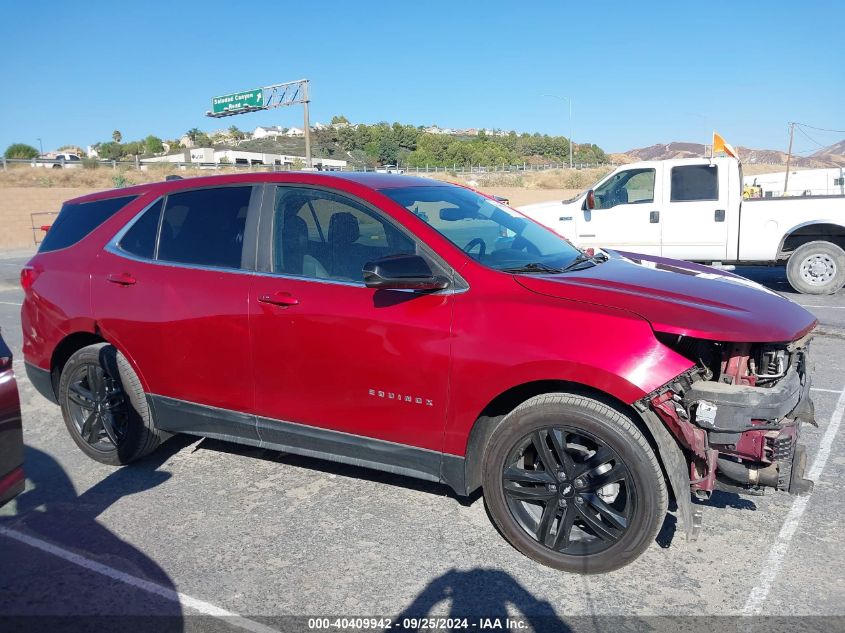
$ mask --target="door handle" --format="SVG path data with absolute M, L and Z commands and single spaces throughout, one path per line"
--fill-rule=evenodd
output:
M 724 222 L 725 220 L 725 215 L 726 213 L 724 209 L 718 209 L 720 210 L 715 210 L 714 219 L 717 222 Z
M 258 301 L 262 303 L 274 305 L 282 307 L 286 307 L 298 305 L 299 303 L 298 299 L 294 297 L 288 292 L 279 292 L 271 295 L 267 294 L 259 296 Z
M 651 211 L 649 217 L 649 218 L 650 223 L 658 223 L 659 221 L 660 216 L 660 212 L 658 211 Z
M 136 279 L 132 275 L 128 273 L 111 273 L 113 274 L 108 274 L 106 278 L 109 282 L 124 286 L 134 285 L 136 283 Z

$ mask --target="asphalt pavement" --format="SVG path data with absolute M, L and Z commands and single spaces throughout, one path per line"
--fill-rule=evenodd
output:
M 701 539 L 689 543 L 676 529 L 671 514 L 656 542 L 633 565 L 603 576 L 572 576 L 537 565 L 506 544 L 489 521 L 482 498 L 458 499 L 441 485 L 282 453 L 186 437 L 173 437 L 151 456 L 132 466 L 116 469 L 90 461 L 73 445 L 57 408 L 35 392 L 23 373 L 19 312 L 22 299 L 16 276 L 28 253 L 0 255 L 0 327 L 16 358 L 26 445 L 27 491 L 0 512 L 0 630 L 19 615 L 170 615 L 174 630 L 278 630 L 291 621 L 270 616 L 523 616 L 534 629 L 556 630 L 608 616 L 684 616 L 777 615 L 840 616 L 824 623 L 825 630 L 842 629 L 845 613 L 845 452 L 839 428 L 845 406 L 845 291 L 825 298 L 791 294 L 781 269 L 739 269 L 743 273 L 808 307 L 820 319 L 822 333 L 812 344 L 814 393 L 819 427 L 802 430 L 815 491 L 800 499 L 779 492 L 748 498 L 719 492 L 703 509 Z

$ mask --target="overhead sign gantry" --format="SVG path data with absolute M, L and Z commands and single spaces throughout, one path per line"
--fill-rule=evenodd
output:
M 306 166 L 311 168 L 312 164 L 310 137 L 309 102 L 309 80 L 303 79 L 295 81 L 282 83 L 260 88 L 219 96 L 212 98 L 212 109 L 206 112 L 206 117 L 219 118 L 299 104 L 303 104 Z

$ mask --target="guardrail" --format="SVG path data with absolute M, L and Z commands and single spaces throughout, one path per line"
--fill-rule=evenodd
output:
M 63 159 L 12 159 L 0 158 L 0 165 L 3 170 L 16 166 L 28 166 L 34 168 L 67 169 L 130 169 L 143 170 L 191 169 L 214 170 L 229 169 L 251 171 L 293 171 L 305 168 L 296 164 L 234 163 L 218 162 L 214 163 L 178 161 L 148 161 L 137 157 L 130 161 L 83 159 L 79 161 L 67 161 Z M 524 162 L 520 164 L 480 165 L 450 165 L 402 166 L 390 169 L 391 174 L 397 172 L 418 174 L 437 173 L 477 174 L 540 171 L 570 168 L 568 162 L 552 162 L 537 164 Z M 323 171 L 386 172 L 385 168 L 354 164 L 350 164 L 344 167 L 324 166 L 319 163 L 320 158 L 315 158 L 316 170 Z M 572 169 L 583 169 L 617 165 L 608 161 L 607 163 L 574 163 Z

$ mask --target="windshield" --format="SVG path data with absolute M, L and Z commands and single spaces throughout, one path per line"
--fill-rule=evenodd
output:
M 584 255 L 579 250 L 554 232 L 528 219 L 505 205 L 466 188 L 446 185 L 382 189 L 382 193 L 419 217 L 477 261 L 496 270 L 519 272 L 554 272 L 564 269 Z

